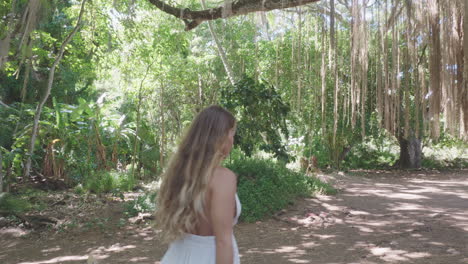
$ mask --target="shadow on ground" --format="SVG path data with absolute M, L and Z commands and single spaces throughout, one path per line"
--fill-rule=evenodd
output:
M 284 215 L 280 216 L 281 221 L 269 220 L 261 224 L 240 226 L 242 236 L 238 238 L 242 253 L 244 263 L 322 263 L 326 264 L 345 263 L 422 263 L 426 264 L 439 263 L 468 263 L 468 171 L 456 172 L 397 172 L 363 173 L 358 176 L 334 175 L 334 179 L 343 190 L 336 196 L 323 196 L 302 201 Z
M 332 179 L 341 190 L 337 196 L 322 196 L 301 200 L 293 207 L 274 219 L 249 224 L 245 223 L 236 226 L 236 235 L 242 257 L 242 264 L 272 263 L 276 264 L 297 263 L 344 264 L 360 263 L 364 264 L 385 263 L 447 264 L 468 263 L 468 170 L 453 172 L 404 172 L 398 171 L 353 173 L 353 176 L 342 174 L 331 175 Z M 86 263 L 90 255 L 99 263 L 158 263 L 166 247 L 157 240 L 155 232 L 149 225 L 139 224 L 104 230 L 58 234 L 44 232 L 39 235 L 26 233 L 21 229 L 0 229 L 0 264 Z

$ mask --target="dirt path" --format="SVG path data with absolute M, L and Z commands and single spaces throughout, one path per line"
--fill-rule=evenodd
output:
M 380 172 L 362 173 L 358 176 L 342 175 L 337 174 L 329 176 L 342 191 L 337 196 L 320 196 L 316 198 L 302 200 L 278 217 L 262 222 L 238 225 L 235 232 L 242 256 L 242 264 L 272 263 L 277 264 L 295 263 L 340 264 L 361 263 L 365 264 L 384 263 L 456 264 L 468 263 L 468 170 L 455 172 Z M 108 223 L 112 228 L 101 230 L 91 229 L 87 231 L 58 233 L 44 232 L 39 236 L 32 234 L 19 236 L 20 229 L 0 229 L 0 264 L 18 263 L 24 264 L 55 263 L 85 263 L 91 253 L 101 263 L 157 263 L 165 249 L 155 238 L 151 227 L 144 225 L 119 226 Z M 118 220 L 119 209 L 118 205 L 108 205 L 109 210 L 102 213 Z

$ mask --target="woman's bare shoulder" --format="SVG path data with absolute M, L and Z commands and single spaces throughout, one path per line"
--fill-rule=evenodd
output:
M 212 186 L 216 186 L 218 187 L 223 186 L 230 187 L 228 186 L 233 186 L 235 187 L 237 182 L 237 178 L 236 174 L 229 169 L 224 167 L 216 167 L 214 171 L 212 181 Z

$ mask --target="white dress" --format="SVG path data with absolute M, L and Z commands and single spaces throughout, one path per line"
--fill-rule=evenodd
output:
M 200 236 L 191 234 L 187 234 L 184 238 L 171 243 L 168 250 L 163 257 L 160 264 L 216 264 L 216 253 L 215 236 Z M 239 253 L 237 243 L 233 234 L 232 241 L 233 239 L 233 253 L 234 257 L 233 264 L 240 264 Z M 236 193 L 235 197 L 236 205 L 236 215 L 234 219 L 234 225 L 237 224 L 241 211 L 241 203 Z

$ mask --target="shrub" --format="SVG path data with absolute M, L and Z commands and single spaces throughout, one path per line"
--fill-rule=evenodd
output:
M 106 193 L 120 191 L 127 191 L 132 190 L 135 185 L 135 180 L 131 173 L 126 173 L 114 171 L 109 172 L 107 171 L 98 171 L 88 175 L 85 179 L 84 188 L 89 191 L 95 193 Z
M 252 222 L 266 217 L 271 215 L 290 204 L 292 204 L 296 198 L 308 196 L 315 192 L 320 192 L 328 194 L 336 192 L 332 187 L 318 180 L 290 170 L 280 163 L 276 163 L 271 160 L 266 160 L 249 158 L 237 159 L 226 165 L 238 175 L 238 194 L 242 202 L 242 210 L 241 218 L 243 221 Z
M 8 193 L 4 193 L 0 194 L 0 210 L 2 211 L 11 212 L 15 212 L 20 213 L 28 210 L 31 209 L 32 205 L 26 200 L 18 197 L 16 197 Z
M 79 195 L 81 195 L 85 193 L 85 190 L 82 184 L 79 184 L 74 187 L 74 192 Z
M 386 141 L 379 141 L 371 138 L 368 142 L 363 142 L 353 147 L 349 153 L 346 157 L 343 162 L 343 167 L 350 169 L 383 169 L 388 168 L 394 165 L 397 160 L 399 156 L 399 146 L 394 143 L 396 142 Z
M 442 134 L 439 142 L 435 143 L 430 141 L 423 149 L 422 167 L 432 169 L 461 169 L 468 168 L 468 143 L 463 141 L 459 139 L 453 138 L 445 134 Z
M 155 192 L 149 192 L 139 196 L 134 200 L 127 202 L 124 206 L 124 212 L 127 216 L 132 217 L 137 215 L 140 213 L 148 212 L 152 212 L 155 211 L 155 200 L 157 193 Z

